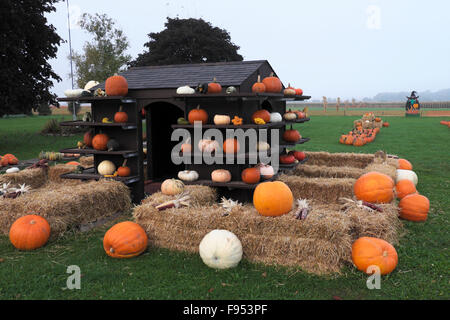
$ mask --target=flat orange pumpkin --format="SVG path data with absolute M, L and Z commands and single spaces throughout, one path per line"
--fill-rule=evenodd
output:
M 354 189 L 354 193 L 358 200 L 363 200 L 372 203 L 387 203 L 391 202 L 394 198 L 394 181 L 388 176 L 384 174 L 377 172 L 370 172 L 363 175 L 355 181 Z
M 430 205 L 428 198 L 422 195 L 418 194 L 410 194 L 401 199 L 398 205 L 400 211 L 399 213 L 400 217 L 406 220 L 413 221 L 423 221 L 427 220 L 428 213 Z
M 352 244 L 352 260 L 354 264 L 360 271 L 370 274 L 372 274 L 367 272 L 368 267 L 373 266 L 378 266 L 381 275 L 389 274 L 396 268 L 398 261 L 398 256 L 394 247 L 389 243 L 384 240 L 372 237 L 361 237 Z
M 280 181 L 275 181 L 271 182 L 264 182 L 259 184 L 255 189 L 253 197 L 253 203 L 258 213 L 264 216 L 280 216 L 289 212 L 292 210 L 294 200 L 292 192 L 288 186 L 284 183 Z
M 50 234 L 50 226 L 46 219 L 38 215 L 27 215 L 19 218 L 13 223 L 11 227 L 9 232 L 9 236 L 10 240 L 14 247 L 20 250 L 32 250 L 36 249 L 45 245 L 49 238 Z
M 136 223 L 130 221 L 126 221 L 117 224 L 110 228 L 105 234 L 103 242 L 104 249 L 107 255 L 116 258 L 129 258 L 137 256 L 146 250 L 148 239 L 146 233 L 142 227 Z

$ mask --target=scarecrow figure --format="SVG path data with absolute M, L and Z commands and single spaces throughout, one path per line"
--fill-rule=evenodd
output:
M 418 112 L 420 108 L 419 99 L 418 101 L 419 96 L 416 96 L 416 91 L 412 91 L 409 97 L 405 97 L 408 99 L 407 100 L 405 108 L 406 112 Z

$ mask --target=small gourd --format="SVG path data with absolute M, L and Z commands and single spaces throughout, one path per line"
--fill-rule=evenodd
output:
M 279 122 L 281 122 L 283 120 L 281 114 L 277 112 L 274 112 L 270 114 L 270 122 L 274 123 Z
M 178 173 L 178 178 L 184 181 L 190 182 L 195 181 L 199 178 L 199 175 L 197 171 L 193 170 L 183 170 Z
M 161 188 L 161 192 L 166 195 L 175 195 L 179 194 L 183 192 L 185 187 L 184 183 L 180 180 L 176 179 L 167 179 L 162 183 Z
M 293 121 L 297 119 L 297 115 L 293 112 L 289 110 L 289 111 L 284 114 L 283 117 L 285 120 L 289 121 Z
M 288 84 L 288 86 L 283 92 L 285 96 L 295 96 L 296 94 L 295 89 Z
M 187 86 L 182 86 L 178 88 L 177 87 L 176 93 L 179 94 L 193 94 L 195 93 L 195 89 L 191 88 L 192 87 L 185 85 Z
M 16 167 L 13 167 L 6 170 L 6 172 L 7 174 L 12 173 L 16 173 L 20 171 L 20 169 Z
M 213 120 L 216 125 L 226 125 L 230 124 L 231 121 L 230 116 L 226 115 L 215 115 Z
M 218 170 L 214 170 L 211 174 L 212 181 L 217 182 L 225 183 L 231 181 L 232 176 L 231 175 L 230 171 L 229 171 L 225 169 L 216 169 Z
M 227 86 L 226 93 L 227 94 L 233 94 L 237 92 L 237 89 L 233 86 L 229 86 L 228 88 Z

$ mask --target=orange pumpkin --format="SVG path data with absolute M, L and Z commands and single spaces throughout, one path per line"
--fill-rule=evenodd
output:
M 400 212 L 400 217 L 406 220 L 413 221 L 423 221 L 427 220 L 428 213 L 430 205 L 428 198 L 422 195 L 418 194 L 410 194 L 401 199 L 398 205 Z
M 355 139 L 354 138 L 353 145 L 356 146 L 362 146 L 366 144 L 366 139 L 365 141 L 364 137 L 360 136 Z
M 345 144 L 348 145 L 352 145 L 355 138 L 353 135 L 349 134 L 345 140 Z
M 411 180 L 405 179 L 397 182 L 395 189 L 397 196 L 398 199 L 401 199 L 410 194 L 418 193 L 417 192 L 415 185 Z
M 383 127 L 389 127 L 390 123 L 389 125 L 389 122 L 383 122 Z
M 220 84 L 216 82 L 216 78 L 214 78 L 212 82 L 208 84 L 208 93 L 220 93 L 222 92 L 222 88 Z
M 66 165 L 71 165 L 78 166 L 81 164 L 79 162 L 73 161 L 69 161 L 71 162 L 67 162 Z
M 283 140 L 289 142 L 296 142 L 302 138 L 300 134 L 297 130 L 293 129 L 292 130 L 292 125 L 291 128 L 283 133 Z
M 127 166 L 126 167 L 127 159 L 125 159 L 122 165 L 117 170 L 117 172 L 118 176 L 122 177 L 126 177 L 130 176 L 131 173 L 131 169 Z
M 393 191 L 394 185 L 394 181 L 388 176 L 384 174 L 377 172 L 373 171 L 365 174 L 358 178 L 354 186 L 354 193 L 357 199 L 366 201 L 372 203 L 388 203 L 392 201 L 394 197 L 394 193 Z
M 223 149 L 224 153 L 229 154 L 237 153 L 240 149 L 240 146 L 238 140 L 233 138 L 229 138 L 231 139 L 226 139 L 223 144 Z
M 127 95 L 128 91 L 128 84 L 126 79 L 122 76 L 115 74 L 115 75 L 108 78 L 107 79 L 105 83 L 105 91 L 108 96 L 123 96 Z
M 99 150 L 102 151 L 107 150 L 107 145 L 109 138 L 106 134 L 100 133 L 96 135 L 95 135 L 93 139 L 92 140 L 92 145 L 95 150 Z
M 146 250 L 148 239 L 146 233 L 142 227 L 136 223 L 130 221 L 126 221 L 117 224 L 110 228 L 106 233 L 103 240 L 103 246 L 106 254 L 114 258 L 129 258 L 137 256 Z
M 14 165 L 18 164 L 18 159 L 12 154 L 5 154 L 2 159 L 2 163 L 4 163 L 3 165 L 7 166 L 8 165 Z
M 260 118 L 263 119 L 265 123 L 271 122 L 270 121 L 270 114 L 267 110 L 263 109 L 259 110 L 256 110 L 258 111 L 254 112 L 251 118 L 253 123 L 256 118 Z
M 9 232 L 9 236 L 10 240 L 14 247 L 20 250 L 32 250 L 36 249 L 45 245 L 49 238 L 50 234 L 50 226 L 46 219 L 38 215 L 26 215 L 16 220 L 12 225 Z
M 123 107 L 121 106 L 120 105 L 119 111 L 115 113 L 114 118 L 114 122 L 119 123 L 126 123 L 128 121 L 128 117 L 127 113 L 123 111 Z
M 389 243 L 384 240 L 372 237 L 361 237 L 352 244 L 352 260 L 354 264 L 359 270 L 368 274 L 373 274 L 367 270 L 371 266 L 377 266 L 380 270 L 380 274 L 383 275 L 391 273 L 396 267 L 398 263 L 398 256 L 394 247 Z
M 92 131 L 91 130 L 85 133 L 83 138 L 84 144 L 88 147 L 92 147 L 92 143 L 93 137 L 94 136 Z
M 259 168 L 247 168 L 243 170 L 241 174 L 242 179 L 245 183 L 252 184 L 258 183 L 260 180 L 260 172 Z
M 303 95 L 303 90 L 299 88 L 296 88 L 295 90 L 295 94 L 299 96 Z
M 412 164 L 407 160 L 405 159 L 398 159 L 399 169 L 410 170 L 414 169 L 413 168 Z
M 188 120 L 190 124 L 194 124 L 195 121 L 200 121 L 203 123 L 201 124 L 206 124 L 208 120 L 208 115 L 206 111 L 202 109 L 201 110 L 199 104 L 196 109 L 191 110 L 188 114 Z
M 346 138 L 347 140 L 347 135 L 341 135 L 339 141 L 340 142 L 338 143 L 345 144 Z
M 265 86 L 266 92 L 271 93 L 280 93 L 282 90 L 282 84 L 279 78 L 274 76 L 272 72 L 271 75 L 268 77 L 264 78 L 262 82 L 263 82 Z
M 9 159 L 3 156 L 0 156 L 0 166 L 8 166 L 9 164 Z
M 225 169 L 217 169 L 211 172 L 211 177 L 212 181 L 216 182 L 225 183 L 231 181 L 232 177 L 231 172 Z
M 291 211 L 293 204 L 294 200 L 292 192 L 288 186 L 284 182 L 278 181 L 274 181 L 272 182 L 264 182 L 259 184 L 255 189 L 253 197 L 253 203 L 258 213 L 264 216 L 280 216 L 285 214 Z
M 253 84 L 252 88 L 252 92 L 257 93 L 262 93 L 266 91 L 266 89 L 265 84 L 261 82 L 261 78 L 259 74 L 258 77 L 257 82 Z

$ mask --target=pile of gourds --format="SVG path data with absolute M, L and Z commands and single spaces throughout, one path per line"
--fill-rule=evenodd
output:
M 17 165 L 19 161 L 18 161 L 17 157 L 16 157 L 12 154 L 6 154 L 2 156 L 0 154 L 0 167 L 5 167 L 11 165 Z
M 372 113 L 365 113 L 362 119 L 354 121 L 354 128 L 346 134 L 342 134 L 339 139 L 339 143 L 348 145 L 359 146 L 364 146 L 365 144 L 373 142 L 380 131 L 380 128 L 389 126 L 389 122 L 383 122 L 381 118 L 377 117 Z
M 377 211 L 382 211 L 382 207 L 378 207 L 377 204 L 390 203 L 396 197 L 399 201 L 398 205 L 400 218 L 409 221 L 419 222 L 427 220 L 430 203 L 427 197 L 420 195 L 416 188 L 418 181 L 417 175 L 412 170 L 413 166 L 407 159 L 398 159 L 398 167 L 395 184 L 392 178 L 384 174 L 377 172 L 370 172 L 363 175 L 354 183 L 354 195 L 365 207 L 373 208 Z M 396 268 L 398 261 L 397 253 L 394 247 L 389 243 L 381 239 L 370 237 L 362 237 L 355 241 L 352 246 L 352 259 L 355 266 L 361 271 L 371 274 L 374 272 L 374 266 L 377 267 L 382 275 L 390 273 Z

